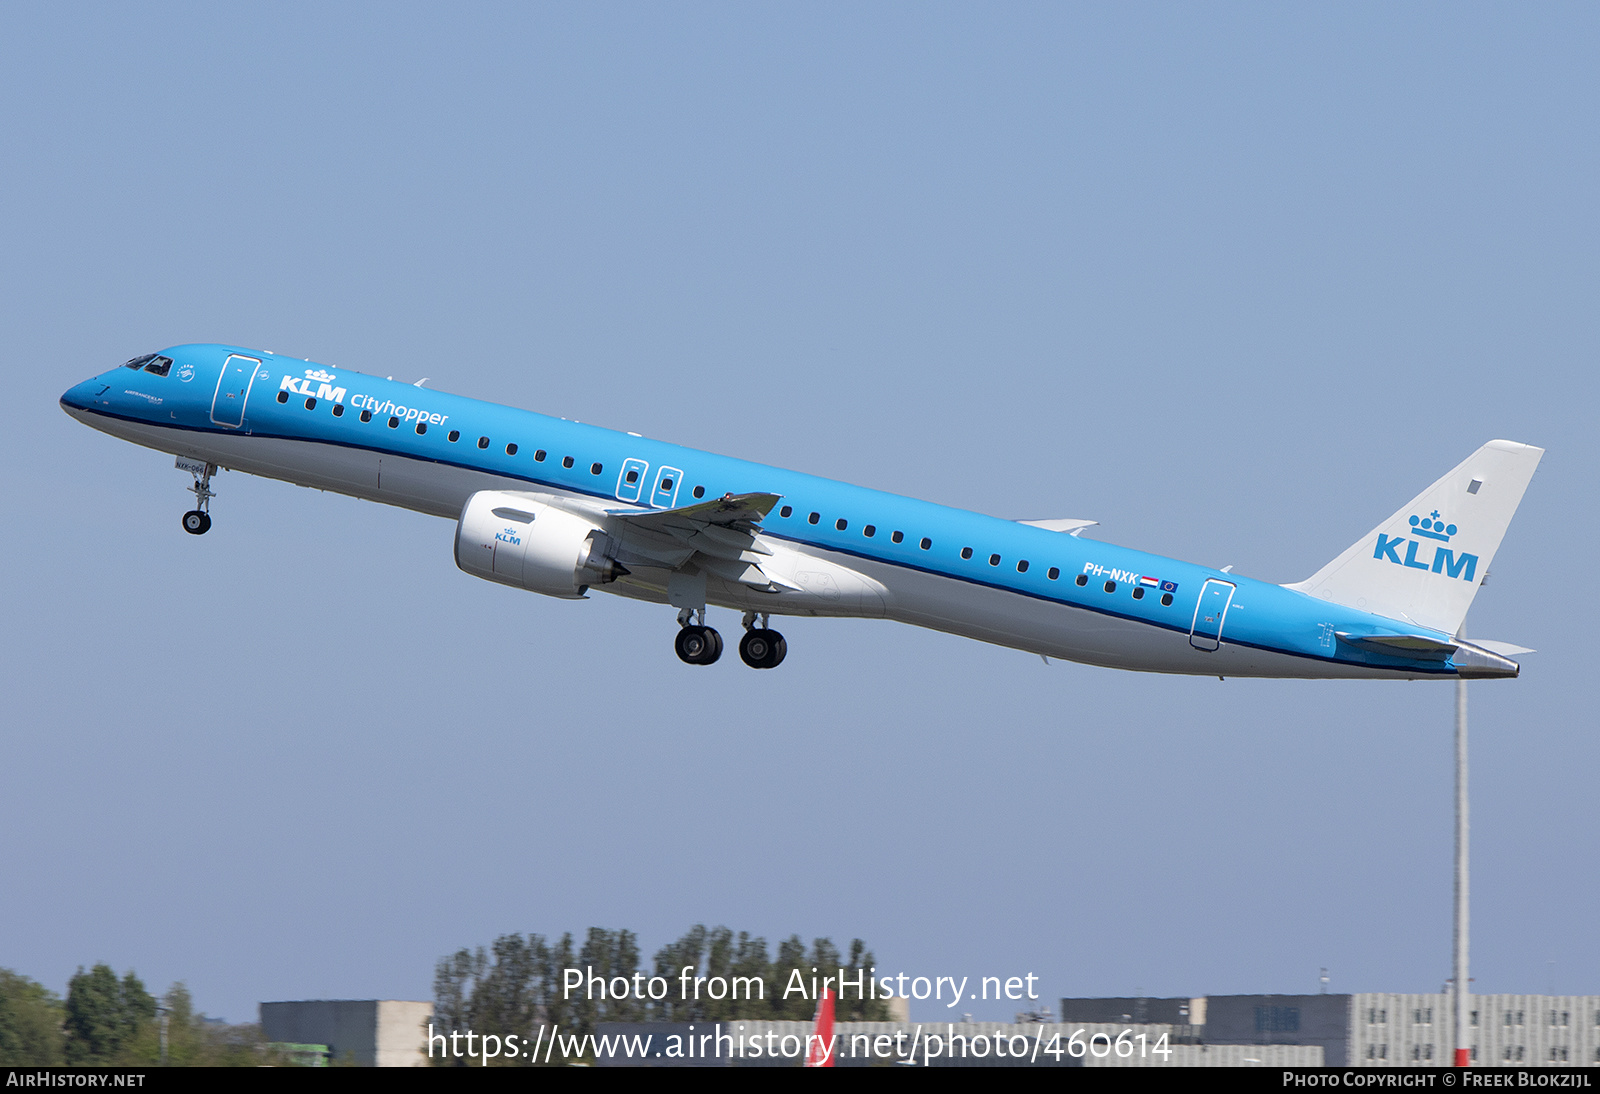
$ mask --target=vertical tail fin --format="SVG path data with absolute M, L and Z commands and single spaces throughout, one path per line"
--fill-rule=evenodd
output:
M 830 989 L 824 988 L 816 1013 L 814 1031 L 810 1039 L 810 1048 L 804 1067 L 833 1067 L 835 1059 L 833 1039 L 835 1009 L 833 996 Z
M 1454 635 L 1459 628 L 1545 450 L 1515 442 L 1495 440 L 1488 443 L 1306 581 L 1286 586 L 1322 599 Z

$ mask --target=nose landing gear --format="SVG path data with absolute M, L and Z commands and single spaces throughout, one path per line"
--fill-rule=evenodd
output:
M 214 495 L 209 486 L 211 476 L 217 469 L 215 465 L 178 457 L 177 466 L 181 469 L 190 471 L 194 476 L 194 482 L 190 488 L 196 497 L 196 508 L 185 513 L 182 519 L 182 525 L 185 531 L 193 535 L 203 535 L 210 529 L 212 522 L 208 512 L 210 500 Z
M 681 660 L 690 665 L 709 665 L 715 663 L 720 657 L 724 647 L 722 638 L 716 630 L 704 625 L 705 612 L 703 608 L 696 611 L 685 609 L 679 612 L 680 630 L 675 640 L 675 649 Z M 699 620 L 698 625 L 690 622 L 697 615 Z
M 764 613 L 759 616 L 760 626 L 756 627 L 757 615 L 753 612 L 747 612 L 743 620 L 746 631 L 739 644 L 739 650 L 742 660 L 750 667 L 760 669 L 776 668 L 786 657 L 786 642 L 781 633 L 767 628 L 768 616 Z

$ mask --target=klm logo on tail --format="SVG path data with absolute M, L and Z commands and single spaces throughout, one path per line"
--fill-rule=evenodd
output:
M 1427 544 L 1402 536 L 1391 536 L 1379 533 L 1373 558 L 1470 582 L 1474 580 L 1478 559 L 1476 555 L 1463 552 L 1459 555 L 1444 545 L 1435 546 L 1431 562 L 1418 560 L 1418 549 L 1425 549 Z M 1410 516 L 1411 534 L 1441 544 L 1447 544 L 1458 531 L 1456 524 L 1448 524 L 1436 509 L 1427 517 Z

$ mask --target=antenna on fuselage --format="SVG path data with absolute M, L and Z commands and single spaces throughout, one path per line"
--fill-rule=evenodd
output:
M 423 377 L 414 383 L 413 387 L 414 386 L 421 388 L 429 378 L 427 377 Z

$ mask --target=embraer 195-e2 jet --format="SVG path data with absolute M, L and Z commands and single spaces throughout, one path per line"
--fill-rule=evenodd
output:
M 888 618 L 1056 658 L 1132 670 L 1225 677 L 1404 678 L 1515 677 L 1522 646 L 1459 637 L 1462 622 L 1544 451 L 1526 444 L 1492 440 L 1304 582 L 1282 586 L 1079 537 L 1089 519 L 1009 521 L 697 450 L 264 352 L 220 345 L 184 345 L 140 357 L 68 390 L 60 401 L 69 415 L 106 433 L 177 456 L 177 467 L 193 473 L 197 507 L 182 516 L 186 532 L 207 532 L 212 474 L 224 467 L 454 519 L 456 563 L 473 576 L 550 596 L 575 600 L 596 589 L 678 608 L 677 655 L 691 665 L 717 662 L 724 642 L 705 620 L 710 605 L 742 612 L 741 659 L 754 668 L 773 668 L 785 658 L 786 640 L 767 624 L 773 615 Z

